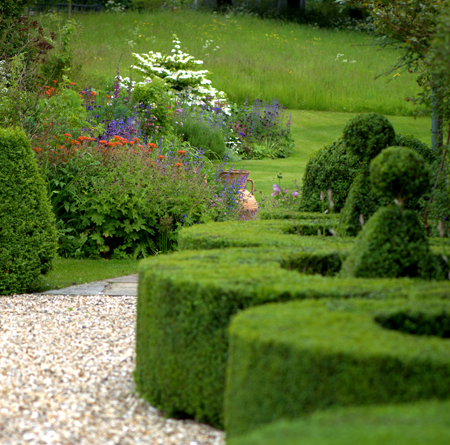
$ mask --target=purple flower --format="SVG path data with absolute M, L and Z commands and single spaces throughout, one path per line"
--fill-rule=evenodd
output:
M 273 186 L 273 190 L 274 190 L 271 195 L 272 196 L 277 196 L 280 192 L 280 190 L 279 185 L 275 184 Z
M 296 197 L 300 194 L 299 193 L 298 191 L 294 191 L 290 194 L 294 197 Z

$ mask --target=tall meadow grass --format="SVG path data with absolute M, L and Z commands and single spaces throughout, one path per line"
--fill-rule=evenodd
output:
M 259 98 L 267 101 L 276 98 L 287 108 L 296 109 L 353 112 L 374 111 L 391 115 L 411 115 L 413 111 L 411 104 L 404 99 L 419 92 L 413 75 L 408 73 L 395 73 L 375 79 L 392 65 L 398 56 L 394 51 L 373 47 L 374 37 L 354 30 L 331 30 L 273 20 L 263 20 L 255 17 L 234 15 L 223 15 L 206 12 L 182 11 L 145 12 L 82 14 L 73 15 L 79 24 L 79 34 L 75 40 L 77 59 L 85 65 L 78 81 L 106 88 L 111 87 L 120 58 L 120 71 L 122 76 L 128 76 L 133 52 L 144 53 L 151 51 L 171 52 L 174 33 L 181 39 L 182 50 L 187 50 L 195 57 L 204 60 L 204 68 L 210 70 L 213 86 L 226 92 L 230 99 L 238 103 Z M 44 15 L 41 20 L 49 20 Z

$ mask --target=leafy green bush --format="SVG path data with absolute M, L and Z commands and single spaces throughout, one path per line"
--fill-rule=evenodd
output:
M 428 445 L 447 445 L 450 441 L 450 431 L 448 427 L 450 419 L 450 402 L 444 401 L 427 401 L 407 404 L 384 405 L 382 406 L 335 409 L 315 413 L 309 416 L 291 421 L 278 421 L 254 431 L 248 434 L 227 440 L 228 445 L 352 445 L 356 444 L 373 445 L 409 445 L 413 444 Z
M 413 136 L 407 135 L 396 134 L 395 141 L 392 146 L 401 146 L 410 148 L 414 150 L 418 153 L 425 159 L 428 164 L 432 164 L 438 160 L 438 157 L 434 154 L 429 145 L 424 143 Z
M 408 302 L 404 300 L 373 301 L 353 299 L 344 301 L 330 300 L 295 302 L 265 305 L 243 311 L 234 318 L 229 329 L 230 341 L 225 400 L 225 421 L 227 437 L 234 437 L 281 418 L 293 419 L 317 410 L 333 407 L 407 402 L 433 398 L 449 399 L 450 357 L 448 353 L 448 340 L 436 337 L 412 335 L 382 327 L 375 319 L 381 311 L 416 311 L 426 315 L 428 311 L 450 311 L 450 303 L 435 301 Z
M 160 251 L 166 252 L 176 247 L 178 230 L 182 227 L 206 221 L 233 218 L 236 212 L 235 193 L 218 181 L 210 181 L 205 185 L 202 170 L 197 171 L 183 153 L 170 159 L 162 155 L 151 157 L 148 149 L 110 148 L 84 146 L 82 150 L 69 153 L 68 160 L 60 159 L 47 173 L 61 236 L 60 256 L 72 257 L 142 257 Z
M 30 289 L 36 281 L 41 273 L 46 273 L 51 269 L 52 261 L 56 255 L 56 234 L 54 218 L 48 198 L 44 181 L 39 173 L 30 145 L 23 131 L 12 129 L 0 129 L 0 294 L 23 293 Z
M 383 149 L 394 144 L 395 140 L 395 132 L 391 123 L 387 118 L 377 113 L 363 113 L 351 119 L 346 125 L 343 131 L 343 139 L 349 150 L 362 159 L 373 159 Z
M 374 189 L 395 199 L 396 206 L 381 207 L 370 219 L 357 238 L 355 247 L 344 264 L 343 273 L 351 276 L 368 277 L 399 277 L 403 276 L 427 278 L 444 278 L 440 266 L 430 252 L 424 229 L 415 212 L 403 209 L 405 200 L 414 196 L 419 197 L 429 186 L 430 171 L 422 156 L 411 149 L 404 147 L 390 147 L 383 150 L 370 164 L 370 180 Z M 371 189 L 364 183 L 359 189 L 360 197 L 356 204 L 364 202 L 376 202 L 369 199 L 367 191 Z M 360 210 L 355 204 L 352 209 L 349 204 L 350 211 L 347 215 L 343 210 L 342 217 L 356 215 Z M 364 177 L 361 181 L 367 182 L 367 171 L 361 173 Z M 347 201 L 350 202 L 352 191 Z M 358 186 L 356 179 L 354 184 Z
M 358 156 L 349 151 L 343 139 L 340 139 L 325 147 L 313 154 L 307 164 L 303 178 L 302 197 L 301 196 L 300 210 L 308 212 L 322 212 L 327 209 L 330 210 L 330 205 L 327 199 L 321 200 L 321 192 L 327 194 L 328 189 L 332 190 L 335 211 L 340 212 L 344 204 L 349 192 L 352 183 L 359 170 L 361 161 Z
M 430 183 L 430 170 L 423 157 L 413 150 L 406 147 L 390 147 L 383 150 L 377 157 L 373 159 L 370 165 L 370 178 L 373 188 L 402 204 L 406 199 L 410 199 L 414 196 L 419 196 L 429 189 Z
M 389 201 L 381 194 L 377 191 L 373 191 L 370 179 L 369 163 L 364 162 L 360 169 L 351 186 L 340 215 L 339 232 L 341 235 L 352 236 L 356 236 L 363 226 L 382 205 L 386 205 Z
M 200 149 L 211 159 L 222 159 L 228 151 L 225 142 L 225 138 L 223 132 L 223 125 L 215 120 L 213 115 L 201 109 L 192 108 L 184 108 L 182 113 L 174 118 L 174 128 L 179 135 L 192 146 Z
M 444 275 L 440 265 L 430 251 L 423 227 L 414 211 L 402 210 L 399 206 L 391 205 L 386 207 L 381 207 L 370 219 L 358 236 L 353 250 L 347 258 L 343 266 L 343 273 L 348 276 L 363 277 L 419 277 L 423 279 L 443 279 Z
M 172 103 L 172 99 L 168 92 L 169 88 L 162 79 L 155 77 L 151 82 L 147 82 L 136 86 L 133 91 L 132 98 L 133 103 L 140 105 L 139 113 L 141 117 L 141 124 L 142 134 L 149 137 L 158 136 L 170 133 L 171 129 L 171 122 L 174 112 Z
M 138 390 L 143 397 L 169 415 L 187 415 L 219 427 L 223 426 L 223 397 L 228 344 L 227 327 L 233 315 L 246 308 L 267 303 L 309 298 L 350 298 L 354 297 L 374 299 L 405 298 L 417 299 L 446 298 L 450 295 L 450 283 L 443 281 L 435 282 L 404 279 L 386 280 L 374 280 L 320 276 L 323 269 L 329 272 L 341 262 L 353 245 L 353 239 L 329 237 L 313 237 L 283 234 L 283 227 L 292 227 L 292 221 L 253 221 L 206 224 L 183 229 L 179 236 L 179 248 L 208 247 L 212 250 L 183 251 L 146 259 L 140 263 L 136 347 L 137 352 L 135 377 Z M 443 242 L 436 246 L 435 254 L 448 254 L 450 246 Z M 297 272 L 312 272 L 316 275 L 305 275 Z M 229 249 L 224 246 L 243 246 Z

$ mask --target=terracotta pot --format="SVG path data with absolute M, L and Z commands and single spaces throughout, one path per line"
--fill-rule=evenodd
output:
M 248 178 L 250 171 L 240 170 L 233 170 L 220 173 L 219 178 L 233 185 L 236 185 L 239 189 L 239 200 L 241 205 L 241 209 L 239 213 L 239 220 L 250 220 L 254 218 L 258 210 L 258 205 L 254 195 L 254 181 Z M 248 181 L 250 181 L 252 185 L 251 193 L 245 189 Z

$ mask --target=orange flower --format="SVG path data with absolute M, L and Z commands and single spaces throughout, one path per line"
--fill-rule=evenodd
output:
M 129 142 L 128 139 L 123 138 L 121 141 L 123 144 L 127 144 Z
M 92 96 L 96 96 L 96 92 L 93 91 L 89 94 Z
M 138 145 L 138 148 L 142 149 L 143 146 L 142 145 Z
M 99 143 L 101 144 L 105 144 L 108 142 L 105 140 L 100 140 Z
M 79 139 L 77 140 L 83 142 L 86 138 L 84 136 L 80 136 L 76 139 Z
M 48 86 L 44 86 L 44 88 L 48 88 L 47 89 L 51 87 Z
M 148 145 L 147 143 L 148 147 L 152 148 L 156 148 L 158 146 L 156 144 L 152 143 L 148 143 Z
M 107 142 L 106 145 L 106 146 L 111 147 L 113 147 L 115 144 L 111 142 Z
M 182 156 L 186 154 L 186 151 L 184 150 L 178 150 L 177 153 Z
M 175 163 L 174 166 L 179 168 L 180 166 L 181 168 L 183 164 L 181 163 Z
M 73 86 L 76 85 L 74 82 L 71 82 L 71 83 Z
M 164 155 L 160 155 L 159 154 L 158 159 L 162 160 L 166 158 L 165 157 Z
M 134 140 L 133 140 L 128 143 L 131 145 L 135 144 L 134 143 Z
M 105 96 L 109 99 L 110 99 L 110 96 L 108 95 Z
M 33 150 L 34 151 L 37 153 L 43 150 L 41 149 L 43 148 L 35 147 L 34 147 Z

